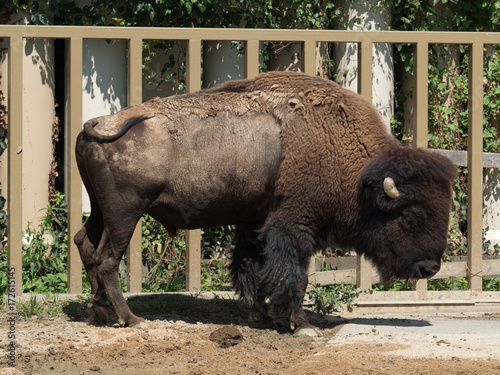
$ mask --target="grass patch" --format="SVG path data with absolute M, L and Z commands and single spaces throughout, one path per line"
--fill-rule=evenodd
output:
M 79 296 L 76 300 L 64 299 L 60 299 L 58 295 L 54 294 L 40 296 L 32 295 L 27 299 L 19 300 L 15 302 L 17 317 L 25 320 L 36 317 L 40 319 L 50 318 L 64 315 L 68 316 L 72 319 L 85 319 L 89 316 L 86 310 L 86 302 L 89 297 L 83 296 Z M 7 304 L 2 303 L 1 308 L 2 312 L 7 313 L 8 308 Z

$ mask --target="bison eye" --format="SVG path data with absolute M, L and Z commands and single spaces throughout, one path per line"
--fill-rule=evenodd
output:
M 403 212 L 400 218 L 403 228 L 408 230 L 411 229 L 415 228 L 417 225 L 418 224 L 417 219 L 413 214 L 407 212 Z

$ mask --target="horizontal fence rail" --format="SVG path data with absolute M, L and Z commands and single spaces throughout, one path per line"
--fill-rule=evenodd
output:
M 416 77 L 416 117 L 413 135 L 415 147 L 427 147 L 428 67 L 428 50 L 430 44 L 466 44 L 470 46 L 469 109 L 469 140 L 467 152 L 445 152 L 458 165 L 467 166 L 469 171 L 468 232 L 468 253 L 466 262 L 443 267 L 441 274 L 469 277 L 469 295 L 482 292 L 482 276 L 486 268 L 493 274 L 500 274 L 498 260 L 491 264 L 482 260 L 482 175 L 483 161 L 496 168 L 500 164 L 497 154 L 483 156 L 482 146 L 483 66 L 483 50 L 486 44 L 500 44 L 500 33 L 357 31 L 315 30 L 210 29 L 182 28 L 145 28 L 53 26 L 17 26 L 0 25 L 0 37 L 9 39 L 9 79 L 8 178 L 9 182 L 8 195 L 8 268 L 15 270 L 14 276 L 16 293 L 21 295 L 22 245 L 21 241 L 24 222 L 21 222 L 23 198 L 22 144 L 23 140 L 23 69 L 22 64 L 23 40 L 32 38 L 65 39 L 69 41 L 70 100 L 69 111 L 66 115 L 70 123 L 67 144 L 69 148 L 69 186 L 67 186 L 69 251 L 68 256 L 68 291 L 72 294 L 82 292 L 82 266 L 77 249 L 72 240 L 81 226 L 82 208 L 82 185 L 73 152 L 77 135 L 82 129 L 82 56 L 84 39 L 122 39 L 128 41 L 128 105 L 139 104 L 142 100 L 142 40 L 187 40 L 187 92 L 200 90 L 201 74 L 201 47 L 203 41 L 243 41 L 245 46 L 245 77 L 252 77 L 259 73 L 259 43 L 265 41 L 297 42 L 302 44 L 302 72 L 316 75 L 316 43 L 358 43 L 358 91 L 371 101 L 372 97 L 372 50 L 375 43 L 404 43 L 414 45 L 414 73 Z M 311 269 L 311 280 L 323 283 L 343 282 L 355 283 L 362 289 L 368 290 L 377 279 L 372 267 L 363 257 L 358 257 L 356 270 L 320 272 Z M 187 290 L 200 291 L 200 231 L 189 231 L 187 235 Z M 134 293 L 141 292 L 141 247 L 139 225 L 127 251 L 128 291 Z M 383 299 L 404 299 L 404 291 L 397 298 L 375 293 L 366 297 L 367 301 L 376 300 L 378 294 Z M 426 280 L 417 283 L 417 292 L 427 290 Z M 417 298 L 414 292 L 408 298 Z M 374 302 L 366 302 L 366 307 Z

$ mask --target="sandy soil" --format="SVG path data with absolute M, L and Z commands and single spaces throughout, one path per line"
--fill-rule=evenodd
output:
M 438 352 L 431 354 L 427 351 L 421 357 L 404 355 L 406 349 L 415 354 L 426 344 L 409 338 L 404 342 L 381 341 L 367 337 L 360 341 L 346 336 L 341 343 L 334 339 L 339 329 L 351 319 L 341 316 L 322 316 L 309 312 L 309 318 L 319 329 L 323 336 L 317 338 L 292 336 L 284 323 L 275 330 L 262 330 L 250 328 L 247 323 L 248 311 L 235 301 L 227 300 L 206 301 L 183 296 L 129 299 L 132 310 L 150 321 L 145 329 L 121 328 L 116 326 L 116 318 L 110 313 L 110 322 L 104 326 L 97 326 L 89 322 L 84 303 L 73 302 L 66 306 L 63 314 L 50 318 L 16 319 L 16 366 L 8 368 L 6 356 L 9 342 L 5 333 L 9 331 L 6 312 L 2 311 L 0 318 L 0 343 L 2 354 L 0 361 L 0 374 L 142 374 L 263 374 L 500 374 L 500 360 L 494 358 L 482 359 L 469 359 L 441 356 Z

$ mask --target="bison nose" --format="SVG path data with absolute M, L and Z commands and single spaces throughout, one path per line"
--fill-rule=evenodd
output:
M 414 278 L 429 278 L 435 275 L 440 269 L 441 264 L 440 261 L 424 260 L 426 261 L 420 261 L 416 263 L 416 265 L 414 273 Z

